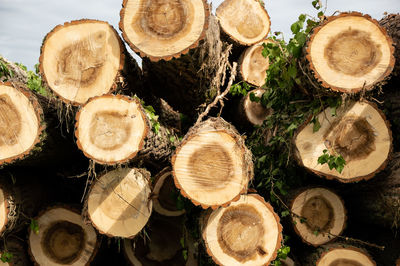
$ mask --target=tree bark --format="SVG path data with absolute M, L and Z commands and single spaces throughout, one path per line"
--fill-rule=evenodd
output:
M 321 83 L 321 86 L 336 91 L 347 93 L 354 93 L 364 90 L 371 90 L 382 84 L 390 74 L 394 66 L 393 48 L 391 39 L 377 21 L 366 15 L 356 12 L 342 13 L 336 16 L 327 17 L 318 27 L 314 28 L 311 36 L 306 45 L 306 56 L 309 63 L 309 67 L 313 72 L 315 80 Z
M 394 81 L 398 81 L 400 78 L 400 14 L 388 14 L 380 20 L 379 23 L 386 30 L 388 35 L 392 38 L 393 44 L 395 48 L 394 53 L 394 55 L 396 62 L 394 67 L 392 79 L 394 79 Z
M 281 236 L 282 227 L 279 222 L 279 217 L 273 210 L 271 205 L 265 202 L 263 198 L 256 194 L 250 194 L 246 195 L 242 195 L 239 200 L 226 207 L 215 210 L 204 220 L 205 224 L 203 231 L 203 237 L 208 253 L 218 265 L 267 265 L 274 260 L 281 245 L 282 235 Z
M 182 141 L 172 158 L 173 173 L 176 186 L 179 188 L 182 195 L 188 198 L 196 205 L 200 205 L 204 208 L 212 207 L 216 208 L 222 205 L 227 205 L 232 201 L 238 200 L 241 194 L 247 191 L 248 183 L 253 177 L 253 165 L 251 152 L 246 147 L 243 139 L 238 133 L 235 128 L 221 118 L 211 118 L 191 128 Z
M 329 107 L 318 115 L 318 120 L 321 126 L 316 133 L 314 125 L 306 121 L 298 130 L 294 138 L 294 142 L 296 147 L 296 156 L 300 164 L 319 176 L 323 176 L 329 179 L 336 179 L 342 182 L 355 182 L 372 178 L 378 172 L 385 168 L 392 149 L 392 135 L 390 130 L 390 126 L 383 113 L 378 109 L 376 105 L 365 101 L 357 102 L 348 101 L 336 110 L 336 115 L 332 116 L 335 112 Z M 341 155 L 345 161 L 344 169 L 340 172 L 339 169 L 329 168 L 328 163 L 319 165 L 318 161 L 320 156 L 324 155 L 324 149 L 329 155 L 336 156 Z
M 58 25 L 52 31 L 48 33 L 44 40 L 41 48 L 40 63 L 40 72 L 43 79 L 55 95 L 65 103 L 75 105 L 82 105 L 91 97 L 102 95 L 117 90 L 126 88 L 128 84 L 132 90 L 138 89 L 141 85 L 141 71 L 138 65 L 127 52 L 120 37 L 113 27 L 106 22 L 94 20 L 83 19 L 64 23 L 64 25 Z M 67 36 L 75 36 L 72 39 Z
M 155 62 L 145 58 L 143 61 L 143 68 L 146 86 L 155 96 L 165 99 L 173 108 L 193 118 L 205 108 L 208 103 L 212 102 L 218 91 L 225 81 L 230 46 L 220 40 L 220 31 L 217 20 L 214 16 L 207 17 L 208 23 L 208 27 L 205 35 L 205 39 L 200 42 L 199 46 L 185 54 L 167 61 L 163 60 Z M 155 100 L 145 98 L 149 96 L 148 89 L 143 96 L 146 102 L 151 102 Z

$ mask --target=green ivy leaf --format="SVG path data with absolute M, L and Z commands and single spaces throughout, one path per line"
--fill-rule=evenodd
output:
M 3 252 L 1 255 L 0 260 L 4 263 L 8 263 L 12 262 L 13 256 L 13 254 L 8 252 Z
M 321 127 L 321 125 L 319 121 L 318 117 L 315 116 L 313 120 L 314 121 L 313 124 L 314 122 L 313 129 L 313 133 L 318 132 Z
M 30 228 L 34 233 L 38 235 L 39 233 L 39 228 L 38 221 L 32 218 L 31 219 L 30 224 Z

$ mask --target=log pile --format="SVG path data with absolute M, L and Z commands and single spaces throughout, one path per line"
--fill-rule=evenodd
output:
M 287 117 L 266 101 L 279 94 L 279 88 L 267 88 L 266 81 L 269 67 L 276 62 L 263 56 L 264 46 L 279 43 L 266 37 L 270 30 L 270 18 L 264 6 L 257 0 L 225 0 L 212 15 L 208 4 L 202 0 L 165 1 L 123 0 L 120 16 L 121 39 L 115 29 L 106 22 L 87 19 L 73 21 L 57 26 L 44 38 L 38 67 L 48 94 L 43 95 L 27 87 L 28 77 L 23 69 L 1 58 L 0 62 L 11 70 L 0 72 L 0 132 L 0 233 L 4 240 L 0 245 L 1 261 L 10 265 L 27 265 L 28 256 L 37 265 L 100 265 L 116 263 L 135 265 L 266 265 L 279 262 L 283 265 L 377 265 L 359 241 L 348 245 L 346 226 L 362 221 L 399 231 L 400 225 L 399 152 L 392 136 L 398 136 L 398 128 L 390 126 L 398 112 L 396 107 L 381 111 L 381 106 L 371 102 L 378 90 L 393 89 L 391 74 L 398 56 L 398 15 L 388 15 L 379 23 L 367 15 L 355 12 L 322 18 L 307 36 L 302 56 L 292 67 L 301 67 L 294 91 L 298 94 L 304 88 L 316 95 L 293 96 L 285 108 L 296 109 L 296 103 L 320 101 L 320 112 L 308 112 L 311 116 Z M 235 79 L 252 85 L 246 95 L 236 101 L 226 96 Z M 289 170 L 289 163 L 297 170 L 290 178 L 292 182 L 303 181 L 287 194 L 279 174 Z M 272 169 L 261 169 L 269 153 L 277 154 L 270 166 L 279 165 L 263 183 L 259 177 Z M 328 107 L 322 102 L 334 92 L 341 95 L 341 104 Z M 126 49 L 123 40 L 143 58 L 142 70 Z M 282 233 L 282 225 L 293 239 L 291 258 L 287 258 L 287 244 Z M 283 159 L 273 147 L 277 143 L 287 148 L 290 156 Z M 61 122 L 60 108 L 73 109 L 72 118 Z M 280 132 L 277 125 L 291 119 L 303 122 L 298 125 L 292 124 Z M 123 252 L 107 255 L 114 240 Z M 232 112 L 227 115 L 222 111 L 226 102 Z M 400 244 L 395 238 L 390 248 L 396 249 Z M 65 124 L 75 131 L 67 132 L 60 126 Z M 389 259 L 394 263 L 399 258 L 397 254 Z M 262 140 L 254 145 L 254 138 Z

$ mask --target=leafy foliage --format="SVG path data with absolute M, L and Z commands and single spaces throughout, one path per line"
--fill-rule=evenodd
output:
M 32 218 L 30 220 L 30 228 L 35 234 L 39 234 L 39 228 L 38 221 Z
M 3 252 L 1 255 L 0 260 L 4 263 L 8 263 L 12 262 L 13 256 L 13 254 L 8 252 Z
M 156 134 L 160 133 L 159 132 L 160 127 L 160 123 L 158 121 L 159 116 L 155 114 L 155 111 L 153 107 L 149 105 L 146 106 L 142 100 L 142 105 L 145 111 L 147 116 L 149 119 L 151 123 L 153 132 Z
M 346 163 L 344 159 L 341 155 L 333 155 L 329 154 L 327 149 L 326 149 L 322 151 L 324 152 L 323 153 L 318 159 L 318 164 L 320 164 L 322 165 L 326 163 L 328 164 L 330 170 L 332 170 L 334 168 L 340 173 L 342 172 Z
M 35 71 L 31 71 L 31 70 L 28 71 L 26 66 L 20 63 L 16 63 L 19 67 L 26 71 L 28 77 L 27 86 L 29 88 L 33 91 L 34 91 L 42 95 L 47 96 L 48 94 L 47 90 L 45 88 L 42 84 L 43 84 L 42 80 L 39 74 L 39 64 L 36 64 L 35 67 Z
M 0 61 L 0 77 L 5 77 L 4 81 L 7 81 L 7 77 L 8 77 L 12 78 L 14 74 L 8 67 L 6 62 L 5 62 L 1 60 Z

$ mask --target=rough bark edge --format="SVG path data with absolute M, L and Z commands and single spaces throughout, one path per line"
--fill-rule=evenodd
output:
M 249 183 L 254 177 L 252 154 L 250 150 L 246 147 L 245 142 L 234 126 L 227 122 L 223 118 L 217 117 L 211 117 L 205 121 L 195 125 L 191 128 L 189 130 L 175 151 L 171 158 L 171 165 L 175 165 L 176 156 L 180 149 L 184 145 L 191 139 L 193 135 L 203 130 L 203 125 L 214 128 L 216 132 L 224 132 L 231 136 L 234 140 L 235 138 L 237 144 L 240 148 L 243 153 L 243 164 L 247 171 L 248 179 Z M 191 198 L 182 187 L 177 179 L 176 174 L 174 169 L 172 169 L 172 172 L 175 185 L 180 191 L 183 196 L 191 201 L 195 206 L 201 206 L 204 210 L 210 207 L 214 210 L 220 207 L 228 207 L 231 202 L 239 201 L 241 194 L 246 194 L 248 189 L 248 185 L 243 188 L 235 197 L 228 201 L 222 204 L 218 205 L 211 205 L 203 204 Z
M 151 192 L 157 197 L 153 200 L 159 202 L 158 199 L 159 191 L 156 192 L 155 189 L 156 185 L 158 182 L 164 175 L 169 174 L 173 177 L 171 178 L 174 179 L 173 173 L 171 168 L 172 167 L 168 166 L 163 169 L 155 176 L 151 186 L 153 191 Z M 164 210 L 165 210 L 165 213 L 159 213 L 154 207 L 154 201 L 153 203 L 153 207 L 154 211 L 161 215 L 165 216 L 169 216 L 173 217 L 180 216 L 186 213 L 186 211 L 185 209 L 173 211 L 169 210 L 165 208 L 159 203 L 160 207 Z M 160 190 L 162 186 L 163 185 L 161 185 Z M 166 214 L 169 213 L 168 215 Z
M 2 190 L 4 198 L 5 217 L 5 219 L 4 224 L 2 228 L 0 228 L 0 235 L 2 238 L 4 233 L 5 233 L 7 226 L 7 225 L 9 221 L 8 217 L 9 213 L 9 207 L 8 200 L 7 200 L 9 196 L 6 190 L 5 190 L 3 185 L 0 185 L 0 189 Z
M 44 214 L 49 211 L 53 209 L 61 208 L 66 209 L 77 214 L 81 217 L 81 214 L 78 209 L 69 205 L 65 204 L 56 204 L 58 205 L 53 205 L 41 210 L 38 214 L 34 219 L 36 220 Z M 27 247 L 28 245 L 27 251 L 28 255 L 35 266 L 41 266 L 36 261 L 31 250 L 31 248 L 29 238 L 32 230 L 29 226 L 27 233 Z M 96 234 L 96 242 L 91 256 L 85 266 L 89 266 L 96 256 L 101 244 L 97 233 L 96 230 L 94 230 Z M 82 224 L 86 224 L 84 220 L 82 218 Z M 61 216 L 60 219 L 62 219 Z
M 97 232 L 110 238 L 114 238 L 118 236 L 116 236 L 112 235 L 103 231 L 99 229 L 91 219 L 88 210 L 88 199 L 91 192 L 93 188 L 95 183 L 99 182 L 100 178 L 104 175 L 108 173 L 108 171 L 104 171 L 103 173 L 99 175 L 101 177 L 97 178 L 96 178 L 95 182 L 92 183 L 90 188 L 87 194 L 83 204 L 83 209 L 81 215 L 83 218 L 83 222 L 86 224 L 90 224 L 95 230 Z M 151 175 L 149 171 L 143 168 L 130 168 L 132 171 L 132 169 L 141 173 L 147 181 L 150 189 L 152 189 L 152 187 L 150 181 L 150 177 Z M 135 235 L 133 235 L 129 237 L 122 237 L 128 239 L 133 239 L 142 231 L 145 226 Z M 150 214 L 149 219 L 151 215 L 151 211 Z M 150 202 L 151 198 L 149 198 Z
M 289 207 L 291 212 L 294 202 L 294 200 L 302 193 L 307 190 L 311 189 L 320 188 L 325 189 L 331 192 L 337 196 L 340 200 L 344 208 L 344 220 L 343 225 L 340 232 L 336 235 L 340 236 L 346 228 L 347 226 L 348 215 L 347 214 L 347 210 L 345 206 L 343 198 L 337 193 L 333 189 L 321 186 L 309 186 L 311 187 L 307 187 L 301 188 L 293 194 L 293 198 L 290 199 Z M 295 225 L 294 220 L 295 219 L 291 218 L 291 222 L 293 226 L 295 232 L 302 242 L 308 245 L 310 245 L 314 247 L 318 247 L 327 244 L 332 243 L 335 239 L 336 241 L 337 237 L 333 235 L 331 239 L 326 242 L 321 244 L 314 244 L 307 241 L 302 237 L 297 228 Z M 298 215 L 300 214 L 295 213 Z
M 38 131 L 35 139 L 31 146 L 25 151 L 17 155 L 0 160 L 0 170 L 4 164 L 10 164 L 17 160 L 21 160 L 30 155 L 34 152 L 33 150 L 37 144 L 43 140 L 43 134 L 46 127 L 43 122 L 44 118 L 43 110 L 38 100 L 35 96 L 33 92 L 19 84 L 14 84 L 9 82 L 1 83 L 0 81 L 0 85 L 8 86 L 12 87 L 24 95 L 32 105 L 34 111 L 36 115 L 38 122 Z
M 118 86 L 119 81 L 121 76 L 121 72 L 123 71 L 125 62 L 125 54 L 124 54 L 126 50 L 121 38 L 118 34 L 114 27 L 107 22 L 99 20 L 91 19 L 82 19 L 78 20 L 73 20 L 69 22 L 65 22 L 64 24 L 60 24 L 54 27 L 44 38 L 40 49 L 39 66 L 39 72 L 41 77 L 43 81 L 51 91 L 51 93 L 66 104 L 70 104 L 74 106 L 80 106 L 84 104 L 73 101 L 67 99 L 63 97 L 56 92 L 50 87 L 45 74 L 43 67 L 43 59 L 45 51 L 45 46 L 47 39 L 51 37 L 55 33 L 65 27 L 87 23 L 97 23 L 104 24 L 108 25 L 115 35 L 118 41 L 120 48 L 120 64 L 117 71 L 117 75 L 115 76 L 114 81 L 112 86 L 107 93 L 110 93 L 116 91 Z
M 245 196 L 249 197 L 253 197 L 258 200 L 266 206 L 266 207 L 273 215 L 277 224 L 278 230 L 278 236 L 275 249 L 272 254 L 272 255 L 270 259 L 265 265 L 269 265 L 277 256 L 279 248 L 280 250 L 282 239 L 282 226 L 280 223 L 280 219 L 279 217 L 273 209 L 273 207 L 269 204 L 271 203 L 266 202 L 264 198 L 258 194 L 248 194 Z M 206 248 L 207 253 L 213 260 L 215 262 L 219 265 L 224 265 L 218 259 L 214 257 L 210 249 L 207 241 L 203 241 Z M 208 212 L 204 218 L 204 226 L 206 226 L 210 217 L 212 212 Z M 205 232 L 204 229 L 201 233 L 201 234 L 204 240 L 205 238 Z M 229 207 L 229 205 L 227 206 L 222 206 L 225 207 Z
M 140 102 L 137 98 L 132 98 L 128 96 L 124 95 L 119 95 L 106 94 L 102 95 L 93 97 L 87 101 L 77 113 L 76 116 L 75 131 L 76 143 L 79 149 L 83 152 L 86 157 L 95 162 L 99 164 L 106 165 L 116 165 L 126 163 L 132 159 L 143 149 L 146 137 L 149 133 L 149 122 L 146 115 L 145 111 Z M 133 102 L 137 104 L 142 115 L 142 119 L 143 119 L 145 123 L 144 133 L 142 138 L 139 144 L 138 150 L 130 155 L 125 159 L 113 162 L 108 162 L 96 159 L 86 153 L 81 144 L 78 137 L 79 136 L 79 132 L 78 128 L 80 115 L 84 106 L 99 98 L 112 98 L 122 100 L 129 102 Z
M 319 263 L 326 254 L 333 250 L 338 249 L 343 249 L 352 250 L 363 254 L 370 260 L 372 264 L 376 266 L 376 262 L 373 259 L 370 254 L 363 250 L 359 248 L 349 245 L 344 245 L 339 243 L 333 247 L 326 247 L 325 251 L 320 255 L 318 260 L 316 261 L 316 265 L 320 264 Z
M 313 29 L 312 34 L 306 44 L 306 56 L 309 66 L 314 73 L 314 77 L 320 82 L 323 87 L 330 89 L 334 91 L 350 94 L 359 92 L 364 89 L 368 89 L 373 88 L 378 84 L 386 79 L 390 74 L 394 68 L 395 62 L 394 53 L 395 47 L 394 49 L 392 38 L 388 34 L 385 28 L 381 26 L 377 20 L 373 19 L 370 15 L 358 12 L 352 11 L 354 12 L 343 12 L 336 16 L 331 16 L 326 18 L 320 25 Z M 354 88 L 349 91 L 344 89 L 340 87 L 332 86 L 323 79 L 315 68 L 311 58 L 311 47 L 310 45 L 313 41 L 316 34 L 328 23 L 340 18 L 348 16 L 363 17 L 374 24 L 380 29 L 382 33 L 386 38 L 387 43 L 389 44 L 390 50 L 390 61 L 388 67 L 384 73 L 372 84 L 366 87 Z
M 393 148 L 393 140 L 391 128 L 389 121 L 386 118 L 385 114 L 378 108 L 377 104 L 364 100 L 358 102 L 363 102 L 368 104 L 376 110 L 381 117 L 385 123 L 389 133 L 390 142 L 390 146 L 386 160 L 374 171 L 369 174 L 362 176 L 357 176 L 353 178 L 349 179 L 341 178 L 341 177 L 325 173 L 306 167 L 303 163 L 300 157 L 298 150 L 296 146 L 295 141 L 299 133 L 310 123 L 312 119 L 312 115 L 300 126 L 294 135 L 292 144 L 294 147 L 294 156 L 298 164 L 306 169 L 310 172 L 315 174 L 320 177 L 324 177 L 329 180 L 335 179 L 343 183 L 353 183 L 358 182 L 364 180 L 368 180 L 375 176 L 379 172 L 385 169 L 392 156 Z M 324 109 L 322 112 L 326 111 Z
M 207 27 L 208 29 L 209 20 L 208 18 L 210 14 L 210 8 L 208 4 L 205 0 L 202 0 L 204 8 L 205 16 L 205 20 L 203 29 L 199 37 L 193 44 L 186 48 L 181 51 L 174 54 L 163 56 L 152 56 L 142 51 L 136 46 L 132 43 L 126 34 L 123 23 L 124 18 L 125 14 L 125 10 L 128 0 L 123 0 L 122 7 L 120 13 L 120 17 L 119 28 L 122 33 L 122 36 L 125 41 L 134 52 L 139 54 L 141 58 L 148 57 L 152 62 L 156 62 L 162 60 L 168 61 L 174 58 L 178 58 L 182 55 L 188 53 L 190 49 L 196 48 L 199 44 L 199 42 L 205 38 Z
M 261 39 L 254 43 L 245 43 L 239 40 L 238 40 L 225 31 L 220 22 L 220 27 L 222 31 L 230 40 L 234 42 L 234 44 L 241 46 L 251 46 L 266 39 L 271 30 L 271 19 L 267 11 L 264 6 L 259 2 L 261 1 L 254 0 L 256 3 L 257 1 L 260 6 L 261 10 L 264 11 L 268 19 L 268 24 L 269 30 L 266 34 L 266 35 L 261 38 Z M 220 20 L 220 19 L 216 14 L 216 16 L 219 22 Z

